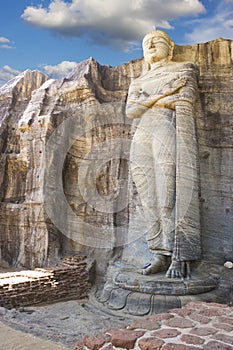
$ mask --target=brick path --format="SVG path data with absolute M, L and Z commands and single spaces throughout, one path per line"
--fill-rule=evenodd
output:
M 98 336 L 85 336 L 81 342 L 77 343 L 76 350 L 100 350 L 111 350 L 118 348 L 140 350 L 196 350 L 200 349 L 209 350 L 233 350 L 233 308 L 225 305 L 214 303 L 191 302 L 180 309 L 173 309 L 166 313 L 153 315 L 134 322 L 126 328 L 108 330 Z

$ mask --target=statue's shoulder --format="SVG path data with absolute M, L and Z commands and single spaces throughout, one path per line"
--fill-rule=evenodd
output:
M 184 69 L 188 70 L 192 70 L 199 71 L 199 67 L 194 63 L 193 62 L 185 61 L 180 62 L 172 61 L 171 64 L 171 68 L 174 70 L 184 70 Z
M 199 80 L 199 77 L 200 73 L 199 68 L 195 63 L 186 61 L 180 62 L 176 62 L 172 61 L 170 66 L 169 68 L 170 72 L 172 72 L 176 75 L 185 77 L 189 78 L 188 77 Z

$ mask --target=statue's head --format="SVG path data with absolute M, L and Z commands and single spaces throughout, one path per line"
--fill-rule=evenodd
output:
M 172 59 L 174 47 L 174 43 L 170 38 L 168 34 L 161 30 L 154 30 L 145 35 L 145 36 L 142 43 L 145 61 L 147 62 L 149 66 L 154 63 L 162 60 L 166 60 L 168 61 Z

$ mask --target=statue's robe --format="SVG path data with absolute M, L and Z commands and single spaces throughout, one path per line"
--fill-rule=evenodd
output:
M 132 141 L 130 157 L 132 179 L 135 183 L 142 204 L 146 225 L 145 229 L 148 244 L 151 251 L 170 256 L 179 261 L 186 261 L 199 260 L 201 256 L 201 237 L 200 228 L 199 195 L 198 156 L 195 121 L 195 112 L 198 105 L 198 67 L 192 63 L 186 62 L 179 63 L 175 62 L 158 64 L 157 68 L 142 75 L 131 83 L 127 100 L 126 113 L 129 118 L 140 118 Z M 150 108 L 145 105 L 152 100 L 156 101 Z

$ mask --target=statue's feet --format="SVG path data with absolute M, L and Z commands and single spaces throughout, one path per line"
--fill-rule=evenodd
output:
M 169 278 L 185 278 L 190 279 L 191 277 L 190 266 L 190 262 L 186 261 L 182 261 L 182 262 L 174 260 L 172 260 L 172 262 L 166 274 L 166 277 Z
M 147 275 L 154 274 L 160 272 L 165 271 L 167 267 L 167 263 L 168 257 L 163 255 L 156 255 L 151 263 L 145 265 L 142 269 L 138 271 L 140 274 Z
M 181 270 L 181 265 L 180 261 L 178 261 L 172 260 L 171 264 L 168 269 L 166 275 L 167 278 L 180 278 L 182 277 Z

